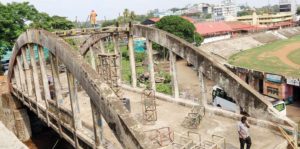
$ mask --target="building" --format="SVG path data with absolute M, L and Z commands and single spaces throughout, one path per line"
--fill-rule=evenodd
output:
M 293 20 L 293 16 L 295 16 L 290 12 L 285 12 L 274 14 L 267 14 L 257 15 L 256 12 L 254 12 L 252 13 L 254 14 L 245 16 L 237 17 L 237 21 L 243 22 L 246 23 L 253 25 L 259 25 L 270 26 L 282 23 L 285 22 L 287 22 L 290 23 L 285 25 L 292 25 Z
M 234 21 L 237 16 L 237 7 L 235 3 L 235 0 L 223 0 L 222 3 L 222 7 L 223 15 L 226 21 Z
M 214 20 L 217 21 L 221 20 L 230 21 L 235 21 L 237 16 L 237 9 L 238 9 L 236 5 L 234 0 L 223 0 L 220 5 L 218 5 L 214 6 L 212 15 Z

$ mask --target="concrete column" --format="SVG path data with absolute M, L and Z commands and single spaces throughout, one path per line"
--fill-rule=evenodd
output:
M 44 100 L 46 107 L 46 115 L 47 125 L 50 126 L 49 121 L 49 116 L 48 112 L 49 108 L 48 101 L 51 100 L 50 89 L 49 90 L 48 78 L 46 70 L 46 65 L 43 47 L 39 46 L 38 49 L 39 61 L 41 73 L 43 86 L 44 94 L 45 102 Z
M 25 77 L 25 75 L 23 67 L 21 60 L 21 56 L 19 54 L 16 58 L 19 71 L 20 79 L 21 83 L 21 87 L 23 92 L 27 92 L 26 82 Z
M 200 83 L 199 82 L 200 86 L 200 90 L 201 98 L 199 102 L 200 106 L 201 104 L 203 105 L 207 105 L 206 91 L 206 87 L 203 73 L 203 68 L 201 67 L 199 67 L 198 72 L 199 75 L 198 76 Z
M 69 70 L 67 70 L 67 74 L 68 82 L 69 93 L 71 104 L 72 112 L 73 116 L 74 134 L 75 145 L 77 149 L 79 146 L 79 144 L 77 136 L 77 130 L 82 129 L 82 125 L 80 116 L 80 112 L 78 99 L 77 94 L 76 81 L 74 77 Z
M 52 53 L 49 53 L 50 58 L 51 68 L 54 86 L 55 88 L 55 95 L 56 107 L 57 111 L 56 109 L 57 119 L 58 119 L 57 122 L 59 130 L 60 137 L 61 135 L 62 137 L 62 133 L 61 120 L 60 122 L 61 118 L 61 114 L 60 110 L 61 104 L 62 104 L 64 99 L 63 98 L 62 94 L 61 93 L 61 86 L 59 84 L 59 74 L 57 70 L 57 61 L 55 57 Z
M 96 68 L 96 62 L 94 54 L 93 47 L 90 47 L 89 49 L 90 53 L 90 57 L 91 57 L 90 61 L 91 65 L 94 70 L 98 70 Z
M 31 96 L 33 95 L 32 90 L 33 89 L 32 86 L 32 79 L 31 70 L 28 63 L 26 53 L 26 49 L 24 48 L 22 48 L 22 52 L 21 50 L 24 65 L 25 71 L 26 80 L 27 86 L 27 90 L 28 96 L 32 97 Z
M 41 95 L 41 93 L 39 81 L 38 72 L 35 59 L 34 46 L 32 43 L 29 48 L 30 54 L 30 59 L 33 72 L 32 75 L 33 75 L 33 79 L 35 92 L 36 100 L 36 104 L 40 104 L 38 103 L 42 100 Z M 39 111 L 38 105 L 37 107 L 37 113 L 38 117 L 40 116 Z
M 169 56 L 170 60 L 169 58 L 170 64 L 170 73 L 172 78 L 172 82 L 173 96 L 175 98 L 179 98 L 179 90 L 177 77 L 176 62 L 176 54 L 174 54 L 172 50 L 169 50 L 169 54 L 170 52 Z
M 134 89 L 137 85 L 136 69 L 135 59 L 134 48 L 133 37 L 130 33 L 128 36 L 128 49 L 130 62 L 131 74 L 131 84 L 133 88 L 134 86 Z
M 153 54 L 152 43 L 148 38 L 146 41 L 147 52 L 148 58 L 148 67 L 150 75 L 150 81 L 151 89 L 155 91 L 156 91 L 155 76 L 154 67 Z
M 120 87 L 121 84 L 121 77 L 122 79 L 121 71 L 121 62 L 122 60 L 121 55 L 122 55 L 120 51 L 119 42 L 119 35 L 113 35 L 114 51 L 115 54 L 117 55 L 116 62 L 118 68 L 117 71 L 117 76 L 119 76 L 119 77 L 117 82 Z
M 102 145 L 104 140 L 103 139 L 103 126 L 102 117 L 100 111 L 97 111 L 96 105 L 94 104 L 92 100 L 90 100 L 92 112 L 93 120 L 94 133 L 95 139 L 95 144 L 97 149 Z
M 98 43 L 99 43 L 100 47 L 100 51 L 101 53 L 105 53 L 105 48 L 103 44 L 103 41 L 100 39 Z
M 14 65 L 14 76 L 16 83 L 18 89 L 22 90 L 21 87 L 21 83 L 19 69 L 17 65 Z

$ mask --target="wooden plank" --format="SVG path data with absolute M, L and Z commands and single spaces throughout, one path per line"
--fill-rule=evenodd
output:
M 172 81 L 173 97 L 175 98 L 179 98 L 179 90 L 177 76 L 176 61 L 176 54 L 172 52 L 174 51 L 170 50 L 169 49 L 170 56 L 169 54 L 170 62 L 170 73 L 172 77 Z
M 283 130 L 283 128 L 278 125 L 278 128 L 280 132 L 283 136 L 288 142 L 290 146 L 294 149 L 298 149 L 296 143 L 295 145 L 295 141 Z
M 136 72 L 136 68 L 135 57 L 134 50 L 133 35 L 130 35 L 129 33 L 128 38 L 128 49 L 130 62 L 131 76 L 131 80 L 132 84 L 131 82 L 132 87 L 135 87 L 133 88 L 137 87 L 137 81 Z
M 16 84 L 19 90 L 20 89 L 21 91 L 21 85 L 20 76 L 19 69 L 17 65 L 14 65 L 14 79 L 15 77 Z

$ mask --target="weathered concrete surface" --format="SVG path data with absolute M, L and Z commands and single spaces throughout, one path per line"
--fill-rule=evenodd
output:
M 278 112 L 272 107 L 271 103 L 264 99 L 258 92 L 253 89 L 228 69 L 212 57 L 205 52 L 197 48 L 183 40 L 173 35 L 155 28 L 148 27 L 140 25 L 135 25 L 133 28 L 133 33 L 137 36 L 144 37 L 165 47 L 170 50 L 170 49 L 179 56 L 183 58 L 193 65 L 196 68 L 202 67 L 205 73 L 204 74 L 206 78 L 213 81 L 218 85 L 225 89 L 229 96 L 233 97 L 240 106 L 244 110 L 252 117 L 260 119 L 270 120 L 270 121 L 285 125 L 289 125 L 296 128 L 296 124 L 290 120 L 286 118 L 278 118 Z
M 104 118 L 114 132 L 116 136 L 122 145 L 126 148 L 152 148 L 146 145 L 144 135 L 140 127 L 138 122 L 132 117 L 112 90 L 108 85 L 102 82 L 100 77 L 93 68 L 87 64 L 81 55 L 80 57 L 80 53 L 76 51 L 68 44 L 62 39 L 46 31 L 36 30 L 28 30 L 19 37 L 14 47 L 13 54 L 11 58 L 9 71 L 8 75 L 8 79 L 10 82 L 13 74 L 13 68 L 15 61 L 16 56 L 20 54 L 21 48 L 22 47 L 29 43 L 35 43 L 49 49 L 51 53 L 61 60 L 61 61 L 74 76 L 79 83 L 87 93 L 97 108 L 102 114 Z
M 31 135 L 31 131 L 30 122 L 27 112 L 27 109 L 22 105 L 20 101 L 12 96 L 8 92 L 8 88 L 6 82 L 6 77 L 1 77 L 0 82 L 0 88 L 2 89 L 0 95 L 0 121 L 12 132 L 22 141 L 26 141 L 30 139 Z
M 10 130 L 6 128 L 2 122 L 0 120 L 0 148 L 3 149 L 27 149 L 29 148 L 25 145 L 19 140 L 18 139 Z

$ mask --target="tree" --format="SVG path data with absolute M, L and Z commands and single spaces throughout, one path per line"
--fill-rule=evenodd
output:
M 161 29 L 177 36 L 186 40 L 187 42 L 194 43 L 198 46 L 202 43 L 203 39 L 197 32 L 196 34 L 196 30 L 195 25 L 185 19 L 182 18 L 178 16 L 165 16 L 158 22 L 155 24 L 157 28 Z
M 69 29 L 73 27 L 73 23 L 64 17 L 56 16 L 52 16 L 52 17 L 45 13 L 40 13 L 34 6 L 29 4 L 29 2 L 17 3 L 15 2 L 9 3 L 5 5 L 0 2 L 0 54 L 0 58 L 5 49 L 11 49 L 14 43 L 18 36 L 29 28 L 34 28 L 43 29 L 51 31 L 58 29 Z

